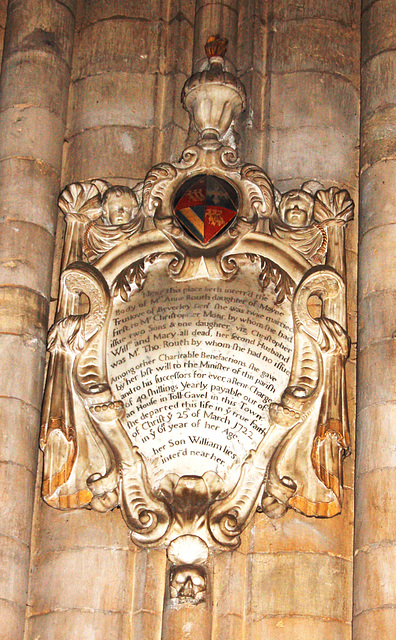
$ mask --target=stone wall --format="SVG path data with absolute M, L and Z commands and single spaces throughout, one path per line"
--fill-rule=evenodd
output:
M 136 185 L 155 162 L 176 160 L 188 140 L 194 136 L 180 101 L 181 87 L 201 58 L 207 36 L 218 32 L 230 39 L 228 56 L 248 90 L 248 108 L 237 123 L 241 156 L 264 167 L 281 192 L 310 180 L 347 189 L 358 204 L 360 79 L 362 83 L 361 236 L 360 306 L 362 322 L 360 342 L 360 428 L 355 588 L 355 640 L 367 640 L 380 631 L 383 638 L 391 640 L 395 598 L 393 585 L 394 514 L 390 481 L 394 469 L 393 402 L 392 376 L 394 269 L 390 260 L 385 271 L 382 256 L 392 254 L 394 136 L 393 29 L 396 13 L 389 0 L 366 1 L 363 8 L 363 65 L 360 77 L 360 4 L 353 0 L 263 0 L 9 0 L 0 95 L 0 298 L 0 345 L 2 356 L 0 391 L 0 461 L 2 568 L 0 576 L 0 603 L 4 640 L 82 640 L 175 640 L 298 639 L 349 640 L 352 636 L 353 509 L 353 456 L 345 462 L 345 500 L 342 514 L 330 520 L 309 519 L 292 511 L 278 521 L 258 513 L 237 551 L 216 554 L 211 567 L 212 600 L 204 606 L 164 607 L 166 552 L 139 550 L 131 543 L 119 510 L 103 515 L 88 510 L 61 512 L 44 505 L 39 494 L 41 469 L 36 476 L 38 434 L 50 300 L 55 301 L 64 221 L 57 219 L 56 200 L 59 190 L 69 182 L 100 177 L 117 184 Z M 357 219 L 347 230 L 348 328 L 354 345 L 348 365 L 349 420 L 354 424 L 357 290 Z M 4 1 L 0 3 L 0 41 L 6 24 Z M 390 369 L 387 380 L 379 380 L 378 365 Z M 25 608 L 30 574 L 25 631 Z

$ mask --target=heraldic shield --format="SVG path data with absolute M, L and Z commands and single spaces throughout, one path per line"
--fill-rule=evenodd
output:
M 175 215 L 185 230 L 201 243 L 205 245 L 228 228 L 235 219 L 238 211 L 238 197 L 234 188 L 226 181 L 216 176 L 210 175 L 198 175 L 186 181 L 177 191 L 174 202 Z

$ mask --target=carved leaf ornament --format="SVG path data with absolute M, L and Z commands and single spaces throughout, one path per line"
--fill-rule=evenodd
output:
M 311 193 L 303 187 L 275 197 L 272 183 L 262 168 L 242 163 L 235 149 L 226 145 L 222 139 L 245 100 L 244 88 L 224 69 L 223 44 L 209 41 L 208 68 L 188 81 L 182 93 L 201 134 L 197 144 L 184 150 L 180 162 L 153 166 L 143 183 L 132 189 L 97 180 L 71 184 L 60 195 L 59 205 L 65 216 L 66 228 L 57 315 L 48 337 L 50 357 L 43 407 L 41 445 L 44 451 L 43 498 L 53 507 L 64 509 L 87 507 L 104 512 L 119 506 L 136 545 L 167 547 L 172 566 L 171 592 L 184 598 L 201 599 L 206 584 L 203 566 L 211 548 L 237 548 L 240 535 L 258 508 L 271 517 L 281 517 L 290 507 L 308 516 L 330 517 L 339 513 L 342 503 L 342 459 L 349 451 L 344 365 L 350 349 L 345 327 L 345 272 L 343 227 L 353 216 L 353 204 L 347 192 L 333 187 Z M 218 83 L 218 91 L 207 93 L 207 83 Z M 312 299 L 320 302 L 320 312 L 312 313 Z M 205 117 L 203 100 L 214 100 Z M 234 104 L 225 124 L 223 110 Z M 218 125 L 214 113 L 223 114 Z

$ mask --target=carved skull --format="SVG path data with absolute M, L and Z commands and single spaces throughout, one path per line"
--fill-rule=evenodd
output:
M 183 565 L 172 568 L 170 575 L 170 592 L 171 598 L 188 599 L 196 603 L 201 602 L 204 598 L 206 587 L 206 578 L 205 571 L 202 567 L 191 565 Z

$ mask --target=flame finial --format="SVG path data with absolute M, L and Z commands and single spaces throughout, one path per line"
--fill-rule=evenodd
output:
M 209 60 L 213 57 L 220 57 L 224 58 L 227 50 L 228 42 L 228 38 L 221 38 L 219 34 L 209 36 L 205 45 L 205 53 Z

